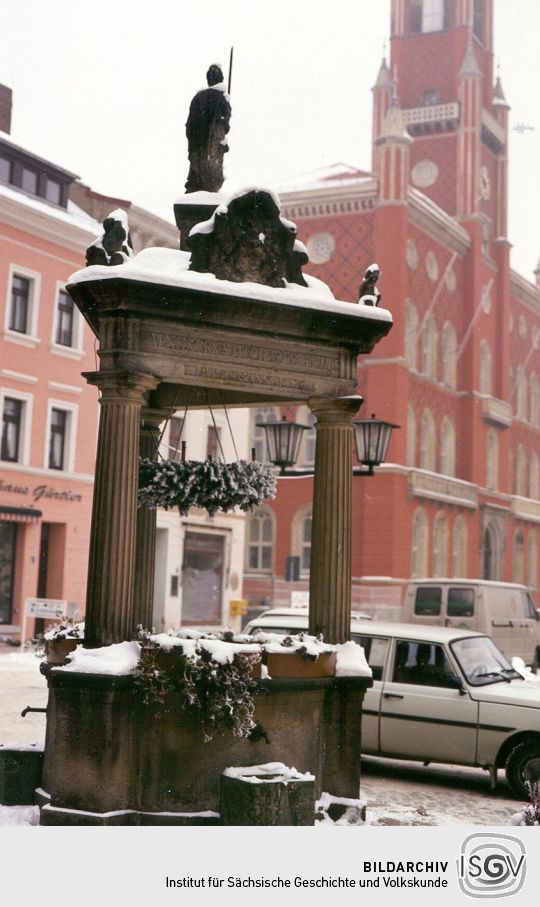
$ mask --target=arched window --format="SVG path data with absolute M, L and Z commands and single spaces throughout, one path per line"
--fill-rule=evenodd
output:
M 527 491 L 527 455 L 524 446 L 520 444 L 518 445 L 516 461 L 516 470 L 515 493 L 519 496 L 525 496 Z
M 537 453 L 534 451 L 531 453 L 529 479 L 529 496 L 531 499 L 538 500 L 540 499 L 540 481 L 539 458 Z
M 498 435 L 494 429 L 490 429 L 487 434 L 486 441 L 486 488 L 490 490 L 497 490 L 499 478 L 499 454 Z
M 456 388 L 457 362 L 457 340 L 455 328 L 449 321 L 444 325 L 443 332 L 443 381 L 445 385 L 451 388 Z
M 435 322 L 432 316 L 429 316 L 425 319 L 422 331 L 422 373 L 433 380 L 437 380 L 437 330 Z
M 276 408 L 270 407 L 265 407 L 252 410 L 251 421 L 251 441 L 250 448 L 255 448 L 255 457 L 258 462 L 268 462 L 268 453 L 264 428 L 258 427 L 257 423 L 279 420 L 280 416 L 279 412 Z
M 417 353 L 418 339 L 418 312 L 416 307 L 410 299 L 407 299 L 405 306 L 405 359 L 410 369 L 416 371 L 418 367 L 418 357 Z
M 300 423 L 311 427 L 308 430 L 304 431 L 299 452 L 298 461 L 298 465 L 305 467 L 313 466 L 315 461 L 316 429 L 315 430 L 316 415 L 307 407 L 299 407 L 294 420 Z
M 448 572 L 448 525 L 446 515 L 440 511 L 436 517 L 433 532 L 433 566 L 432 575 L 442 577 L 447 576 Z
M 538 572 L 538 564 L 537 541 L 535 531 L 531 530 L 528 536 L 528 547 L 527 570 L 527 585 L 534 590 L 537 586 Z
M 291 525 L 291 550 L 293 555 L 300 557 L 300 567 L 301 573 L 305 576 L 309 575 L 310 565 L 311 542 L 312 528 L 312 510 L 311 505 L 303 505 L 293 514 Z
M 247 524 L 246 571 L 271 572 L 273 559 L 274 525 L 274 517 L 272 512 L 266 507 L 255 512 L 250 516 Z
M 414 467 L 416 464 L 416 417 L 414 409 L 412 405 L 408 403 L 407 414 L 407 466 Z
M 481 558 L 482 564 L 482 578 L 488 580 L 498 580 L 499 568 L 499 553 L 497 535 L 494 525 L 487 525 L 483 533 Z
M 440 472 L 445 475 L 451 476 L 455 476 L 455 430 L 452 420 L 448 417 L 444 417 L 441 426 L 441 443 L 440 466 Z
M 452 554 L 452 575 L 455 577 L 467 577 L 467 557 L 468 535 L 467 524 L 463 516 L 459 514 L 454 523 Z
M 533 372 L 530 379 L 530 421 L 531 425 L 537 428 L 540 427 L 540 391 L 538 378 L 535 372 Z
M 527 381 L 524 368 L 520 365 L 517 371 L 517 389 L 516 412 L 516 418 L 526 421 L 527 417 Z
M 410 31 L 414 33 L 424 33 L 442 30 L 445 26 L 447 17 L 445 15 L 448 5 L 447 0 L 411 0 L 410 7 Z
M 492 395 L 492 359 L 490 347 L 487 341 L 483 339 L 480 344 L 480 393 L 487 395 Z
M 412 525 L 411 577 L 420 577 L 427 576 L 428 572 L 428 521 L 427 516 L 423 508 L 419 507 L 414 514 Z
M 434 472 L 436 468 L 436 436 L 435 421 L 430 409 L 425 409 L 422 416 L 421 426 L 420 449 L 420 468 Z
M 517 583 L 524 583 L 525 576 L 524 569 L 524 540 L 522 530 L 517 530 L 514 536 L 513 557 L 513 581 Z

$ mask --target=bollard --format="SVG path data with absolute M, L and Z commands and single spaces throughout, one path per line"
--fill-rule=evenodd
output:
M 313 826 L 315 813 L 315 776 L 309 773 L 301 773 L 280 763 L 268 763 L 263 765 L 227 768 L 221 775 L 220 802 L 221 825 L 248 826 L 252 825 L 267 826 Z

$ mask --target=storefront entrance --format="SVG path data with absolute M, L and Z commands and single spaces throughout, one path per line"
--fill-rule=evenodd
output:
M 186 531 L 184 542 L 184 553 L 182 571 L 182 624 L 220 623 L 222 614 L 222 598 L 224 563 L 224 535 Z
M 15 569 L 16 536 L 17 526 L 14 522 L 0 521 L 0 624 L 11 624 L 13 608 L 13 593 Z

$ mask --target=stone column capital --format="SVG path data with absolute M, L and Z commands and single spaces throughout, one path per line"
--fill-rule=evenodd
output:
M 162 422 L 168 420 L 175 410 L 172 408 L 159 408 L 143 406 L 141 413 L 141 430 L 156 430 Z
M 98 387 L 101 392 L 101 402 L 113 403 L 118 402 L 144 404 L 144 394 L 148 391 L 156 388 L 160 379 L 153 375 L 144 373 L 134 372 L 124 370 L 104 370 L 81 373 L 88 383 Z
M 345 397 L 310 397 L 307 402 L 310 409 L 317 417 L 317 423 L 342 424 L 350 424 L 354 415 L 358 412 L 363 402 L 363 398 L 359 395 L 353 395 Z

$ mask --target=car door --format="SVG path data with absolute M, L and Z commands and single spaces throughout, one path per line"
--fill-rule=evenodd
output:
M 468 692 L 459 688 L 460 681 L 451 657 L 441 644 L 397 638 L 394 642 L 387 673 L 388 679 L 384 681 L 381 694 L 380 725 L 380 752 L 384 755 L 422 760 L 474 764 L 477 742 L 478 704 L 472 700 Z
M 372 671 L 373 681 L 372 687 L 366 690 L 362 710 L 362 729 L 361 748 L 363 753 L 370 754 L 377 754 L 380 748 L 379 733 L 379 716 L 380 712 L 384 670 L 386 665 L 389 647 L 389 637 L 383 637 L 353 634 L 353 640 L 363 646 L 366 659 Z

